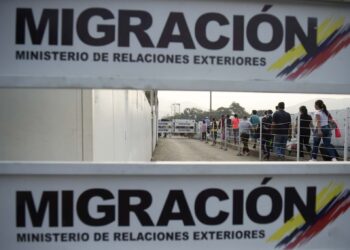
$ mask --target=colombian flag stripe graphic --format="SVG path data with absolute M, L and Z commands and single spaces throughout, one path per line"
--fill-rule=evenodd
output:
M 320 193 L 317 195 L 316 200 L 316 210 L 317 212 L 328 203 L 335 197 L 340 194 L 343 189 L 343 185 L 334 186 L 334 188 L 332 184 L 329 184 L 329 186 L 322 189 Z M 297 214 L 292 218 L 288 221 L 269 238 L 268 241 L 274 241 L 281 240 L 281 239 L 285 234 L 290 232 L 295 228 L 301 226 L 305 221 L 301 214 Z
M 344 190 L 344 185 L 335 185 L 331 183 L 318 194 L 316 198 L 316 208 L 317 216 L 314 221 L 305 222 L 301 214 L 296 215 L 288 221 L 272 235 L 268 240 L 270 242 L 275 241 L 279 241 L 275 248 L 292 249 L 307 242 L 324 229 L 329 224 L 335 220 L 339 216 L 347 211 L 350 207 L 350 190 Z
M 317 44 L 320 44 L 322 42 L 334 32 L 340 28 L 341 28 L 344 23 L 344 19 L 343 17 L 333 22 L 332 21 L 331 19 L 327 19 L 321 23 L 319 27 L 317 29 Z M 289 63 L 298 58 L 306 55 L 306 51 L 302 45 L 301 44 L 289 50 L 286 54 L 285 54 L 269 67 L 269 70 L 279 70 L 283 68 L 287 63 Z
M 344 48 L 350 44 L 350 25 L 344 25 L 345 19 L 346 18 L 342 17 L 336 20 L 327 19 L 322 22 L 317 29 L 317 41 L 318 47 L 316 53 L 311 55 L 307 53 L 303 46 L 301 44 L 295 47 L 290 50 L 270 66 L 268 70 L 282 70 L 276 77 L 285 77 L 289 80 L 293 80 L 307 75 L 319 67 L 330 58 L 334 56 Z

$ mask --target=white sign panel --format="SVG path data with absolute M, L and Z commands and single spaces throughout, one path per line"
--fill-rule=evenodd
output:
M 173 125 L 172 127 L 173 122 L 171 121 L 158 121 L 158 132 L 161 133 L 172 133 L 173 131 Z
M 175 119 L 174 122 L 174 132 L 177 133 L 195 133 L 196 129 L 195 131 L 196 124 L 195 120 L 183 119 Z
M 162 166 L 152 165 L 88 165 L 0 164 L 0 215 L 2 248 L 7 250 L 36 249 L 199 249 L 337 249 L 348 249 L 349 244 L 350 202 L 350 174 L 348 166 L 340 163 L 331 167 L 327 165 L 307 166 L 292 164 L 281 166 L 277 165 L 219 165 L 214 167 L 203 165 Z
M 334 4 L 330 5 L 317 3 L 309 4 L 300 2 L 292 3 L 249 1 L 216 1 L 190 0 L 180 4 L 176 0 L 164 1 L 147 0 L 137 1 L 49 1 L 43 0 L 19 1 L 5 0 L 0 2 L 0 24 L 1 30 L 0 87 L 108 87 L 119 88 L 197 90 L 223 90 L 277 92 L 350 93 L 348 68 L 350 68 L 349 59 L 350 9 L 349 5 Z

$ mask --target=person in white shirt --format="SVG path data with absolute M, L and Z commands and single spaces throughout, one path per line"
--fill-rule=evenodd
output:
M 316 161 L 317 159 L 317 154 L 319 149 L 319 145 L 321 140 L 322 139 L 324 146 L 324 147 L 328 153 L 327 153 L 332 159 L 332 161 L 337 161 L 335 154 L 335 152 L 332 147 L 331 144 L 331 135 L 332 137 L 331 130 L 329 123 L 330 115 L 325 105 L 322 100 L 317 100 L 315 103 L 315 110 L 316 108 L 315 116 L 315 120 L 316 122 L 313 143 L 312 157 L 310 161 Z
M 241 146 L 238 155 L 249 155 L 249 151 L 250 151 L 248 146 L 249 136 L 252 129 L 252 124 L 248 121 L 246 116 L 244 116 L 242 121 L 239 124 L 240 137 L 241 141 L 243 144 L 243 149 L 241 153 Z
M 206 140 L 207 126 L 206 122 L 207 121 L 203 120 L 201 126 L 200 125 L 201 137 L 201 141 Z

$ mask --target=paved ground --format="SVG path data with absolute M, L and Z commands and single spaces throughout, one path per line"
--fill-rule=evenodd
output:
M 237 156 L 237 150 L 230 148 L 226 151 L 222 150 L 219 145 L 211 146 L 211 143 L 207 144 L 198 140 L 193 139 L 189 139 L 182 137 L 174 137 L 170 138 L 160 138 L 157 146 L 154 152 L 152 159 L 154 161 L 259 161 L 258 157 L 254 156 Z

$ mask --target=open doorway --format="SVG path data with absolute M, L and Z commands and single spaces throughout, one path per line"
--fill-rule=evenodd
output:
M 344 160 L 347 156 L 348 141 L 347 131 L 349 115 L 347 108 L 350 107 L 350 96 L 346 95 L 289 94 L 273 93 L 249 93 L 231 92 L 159 91 L 158 95 L 159 101 L 158 144 L 153 155 L 153 161 L 260 161 L 264 160 L 277 161 L 309 161 L 312 157 L 315 133 L 315 100 L 322 100 L 338 125 L 337 131 L 341 133 L 336 135 L 335 127 L 330 136 L 332 146 L 338 160 Z M 278 104 L 282 102 L 285 104 L 284 110 L 290 114 L 290 128 L 285 133 L 288 137 L 286 144 L 282 146 L 283 158 L 276 151 L 276 144 L 274 145 L 275 132 L 271 131 L 272 118 L 278 109 Z M 248 152 L 242 152 L 244 139 L 238 125 L 245 118 L 252 126 L 248 131 L 247 144 Z M 316 155 L 318 160 L 330 160 L 327 154 L 330 149 L 321 144 Z M 303 112 L 309 115 L 298 119 L 301 106 Z M 212 122 L 215 118 L 215 128 Z M 225 120 L 221 120 L 224 115 Z

